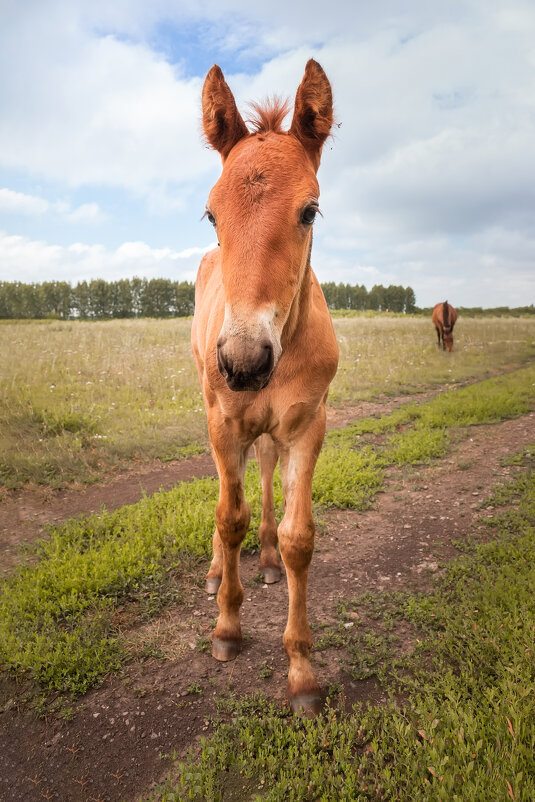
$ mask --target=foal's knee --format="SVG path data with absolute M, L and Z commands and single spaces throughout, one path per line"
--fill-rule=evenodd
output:
M 221 500 L 218 504 L 216 510 L 216 521 L 218 530 L 223 543 L 229 546 L 239 546 L 243 540 L 247 532 L 250 521 L 250 509 L 248 504 L 244 500 L 238 506 L 230 505 L 225 500 Z
M 279 548 L 285 564 L 288 569 L 296 571 L 301 571 L 309 567 L 314 547 L 315 526 L 312 519 L 306 519 L 295 523 L 282 521 L 278 530 Z

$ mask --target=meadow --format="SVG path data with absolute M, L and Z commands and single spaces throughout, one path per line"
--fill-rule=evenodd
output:
M 0 454 L 0 484 L 10 489 L 31 482 L 59 487 L 71 482 L 95 482 L 117 469 L 124 469 L 136 461 L 179 459 L 207 448 L 207 435 L 202 398 L 189 344 L 190 319 L 179 318 L 162 320 L 60 321 L 1 321 L 0 326 Z M 336 316 L 334 322 L 340 349 L 340 368 L 331 388 L 329 403 L 334 406 L 354 405 L 361 400 L 394 395 L 417 393 L 441 385 L 451 385 L 519 365 L 535 355 L 535 321 L 531 318 L 461 318 L 455 330 L 455 351 L 445 359 L 436 346 L 436 336 L 430 320 L 421 317 L 367 313 Z
M 333 688 L 324 714 L 312 721 L 289 716 L 288 709 L 259 695 L 222 698 L 213 736 L 194 748 L 186 759 L 178 759 L 169 779 L 149 797 L 161 801 L 241 799 L 346 800 L 397 799 L 478 800 L 508 798 L 528 801 L 533 799 L 535 770 L 533 649 L 535 645 L 535 479 L 532 471 L 535 443 L 511 459 L 515 479 L 499 487 L 483 505 L 496 511 L 487 521 L 488 533 L 482 542 L 458 545 L 461 555 L 439 576 L 432 593 L 388 592 L 346 598 L 337 608 L 338 621 L 316 638 L 316 650 L 335 645 L 345 654 L 345 671 L 359 680 L 374 675 L 388 694 L 388 703 L 361 705 L 345 714 L 337 703 L 339 689 Z M 26 688 L 26 699 L 49 716 L 75 717 L 74 701 L 109 676 L 127 671 L 131 661 L 173 659 L 158 647 L 158 625 L 143 641 L 133 641 L 125 622 L 156 621 L 168 605 L 179 605 L 198 564 L 205 565 L 210 551 L 218 481 L 210 478 L 179 483 L 171 492 L 160 492 L 129 506 L 48 528 L 50 535 L 33 546 L 33 558 L 0 584 L 0 664 Z M 410 403 L 383 416 L 359 420 L 328 432 L 312 487 L 317 516 L 331 507 L 365 511 L 384 488 L 390 470 L 435 462 L 448 456 L 478 427 L 527 415 L 535 406 L 535 369 L 532 365 L 464 387 L 453 387 L 431 399 Z M 260 508 L 259 479 L 255 463 L 249 465 L 245 489 L 253 514 L 245 550 L 256 550 Z M 400 658 L 392 644 L 400 621 L 413 630 L 413 648 Z M 283 512 L 280 482 L 275 483 L 277 516 Z M 235 783 L 248 793 L 234 797 L 226 791 Z M 202 684 L 194 683 L 186 693 L 203 693 Z M 207 645 L 201 638 L 196 648 L 203 652 Z
M 467 538 L 455 546 L 457 558 L 443 566 L 430 590 L 349 594 L 336 606 L 335 620 L 316 633 L 316 651 L 336 647 L 348 676 L 360 680 L 372 677 L 383 689 L 388 701 L 344 710 L 342 688 L 332 687 L 325 713 L 313 722 L 289 715 L 288 707 L 257 694 L 237 698 L 227 691 L 219 700 L 211 737 L 196 743 L 189 756 L 175 756 L 172 773 L 149 797 L 160 802 L 227 799 L 316 800 L 429 799 L 477 802 L 484 799 L 532 800 L 535 794 L 534 676 L 535 626 L 535 513 L 534 444 L 527 444 L 510 462 L 512 479 L 478 504 L 493 511 L 478 542 Z M 29 550 L 29 557 L 0 582 L 0 665 L 22 697 L 16 703 L 64 723 L 83 717 L 86 704 L 100 716 L 99 686 L 113 681 L 128 688 L 130 667 L 139 672 L 147 659 L 150 678 L 160 663 L 192 659 L 187 645 L 177 654 L 167 653 L 159 624 L 170 609 L 174 628 L 188 615 L 210 552 L 218 485 L 213 477 L 178 484 L 131 505 L 54 525 Z M 57 486 L 72 480 L 96 480 L 137 460 L 177 458 L 207 447 L 204 413 L 189 347 L 189 320 L 158 321 L 2 323 L 3 382 L 2 389 L 2 477 L 9 488 L 31 481 Z M 454 456 L 483 427 L 526 417 L 535 408 L 535 320 L 510 318 L 465 320 L 456 331 L 456 349 L 451 355 L 438 351 L 431 323 L 418 317 L 366 315 L 335 318 L 342 367 L 333 385 L 330 403 L 344 408 L 365 400 L 410 394 L 409 402 L 378 416 L 351 421 L 328 432 L 314 478 L 313 495 L 316 519 L 337 511 L 356 511 L 362 519 L 381 493 L 393 493 L 391 475 L 447 460 L 469 479 L 470 470 Z M 260 514 L 259 478 L 255 462 L 248 464 L 245 491 L 253 513 L 244 551 L 255 553 Z M 179 695 L 188 697 L 214 691 L 202 676 Z M 400 656 L 395 644 L 399 625 L 411 633 L 411 648 Z M 275 483 L 276 515 L 281 519 L 283 502 L 278 472 Z M 197 657 L 209 646 L 205 636 L 190 645 Z M 324 553 L 332 540 L 320 525 L 319 547 Z M 68 767 L 60 782 L 80 782 Z M 432 398 L 421 394 L 434 387 L 443 390 Z M 261 664 L 259 678 L 270 676 L 267 663 Z M 154 765 L 151 781 L 161 778 L 161 767 Z M 132 761 L 131 743 L 118 736 Z

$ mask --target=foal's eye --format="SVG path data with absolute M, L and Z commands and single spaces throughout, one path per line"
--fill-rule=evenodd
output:
M 318 209 L 316 206 L 310 205 L 305 208 L 302 212 L 301 217 L 301 223 L 308 225 L 312 225 L 315 219 Z
M 211 212 L 207 210 L 206 212 L 206 216 L 211 224 L 215 227 L 216 223 L 216 220 L 214 216 Z

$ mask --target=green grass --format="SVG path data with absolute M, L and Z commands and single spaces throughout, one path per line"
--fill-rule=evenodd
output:
M 508 799 L 531 802 L 535 797 L 535 477 L 530 466 L 506 491 L 498 490 L 492 498 L 495 505 L 499 497 L 512 507 L 493 519 L 489 542 L 475 546 L 471 553 L 453 561 L 430 595 L 358 600 L 352 609 L 366 608 L 391 633 L 401 618 L 413 627 L 417 646 L 410 655 L 383 670 L 383 678 L 390 677 L 391 702 L 382 706 L 356 707 L 350 715 L 341 714 L 334 705 L 315 721 L 301 720 L 260 696 L 236 702 L 231 723 L 217 725 L 212 739 L 204 739 L 185 761 L 177 761 L 170 778 L 149 798 L 163 802 L 210 799 L 273 800 L 407 800 L 465 802 Z M 349 661 L 375 650 L 375 663 L 390 661 L 379 637 L 374 644 L 361 636 Z
M 36 563 L 21 567 L 0 585 L 0 662 L 15 672 L 27 672 L 46 689 L 80 694 L 127 659 L 124 643 L 114 624 L 114 611 L 119 600 L 129 600 L 135 604 L 148 597 L 155 603 L 144 608 L 157 612 L 157 600 L 167 598 L 180 575 L 195 561 L 209 556 L 219 484 L 213 478 L 178 484 L 172 491 L 159 493 L 119 510 L 72 521 L 51 530 L 50 538 L 37 544 Z M 528 367 L 506 377 L 489 380 L 472 387 L 454 391 L 412 409 L 407 408 L 382 419 L 372 419 L 329 433 L 318 462 L 312 494 L 315 504 L 366 509 L 383 484 L 385 470 L 392 465 L 414 464 L 444 455 L 450 444 L 450 426 L 454 421 L 487 422 L 521 414 L 535 397 L 535 367 Z M 246 479 L 246 495 L 252 509 L 251 527 L 243 546 L 255 549 L 260 521 L 261 495 L 257 465 L 249 464 Z M 374 426 L 392 427 L 402 411 L 415 425 L 394 433 L 384 442 L 359 446 L 358 431 L 372 432 Z M 275 483 L 276 511 L 279 521 L 284 507 L 278 474 Z M 510 404 L 501 404 L 504 391 Z
M 28 481 L 59 487 L 71 481 L 92 481 L 135 460 L 179 458 L 192 449 L 202 449 L 207 441 L 205 417 L 198 380 L 189 346 L 190 319 L 164 320 L 62 321 L 3 321 L 0 327 L 0 484 L 14 488 Z M 331 386 L 330 403 L 337 405 L 392 394 L 421 391 L 431 387 L 489 375 L 489 371 L 520 364 L 535 356 L 535 321 L 527 318 L 462 319 L 456 327 L 455 352 L 446 355 L 436 348 L 434 330 L 429 320 L 419 317 L 357 315 L 335 319 L 334 324 L 340 348 L 340 368 Z

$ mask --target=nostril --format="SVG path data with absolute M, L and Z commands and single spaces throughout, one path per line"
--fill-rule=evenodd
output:
M 273 366 L 273 346 L 269 343 L 265 343 L 262 347 L 260 360 L 259 367 L 259 372 L 263 372 L 268 373 L 272 370 Z
M 218 341 L 216 350 L 217 354 L 217 362 L 219 371 L 224 378 L 227 379 L 231 378 L 233 374 L 232 369 L 231 363 L 226 355 L 222 346 Z

